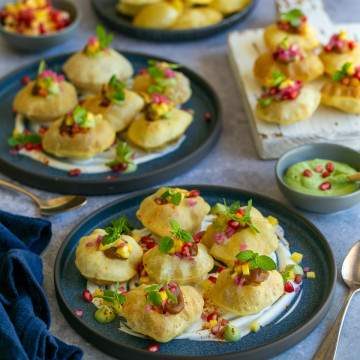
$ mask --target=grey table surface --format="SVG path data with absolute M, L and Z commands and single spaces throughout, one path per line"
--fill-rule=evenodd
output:
M 265 194 L 286 203 L 286 199 L 282 196 L 277 187 L 274 176 L 274 161 L 261 161 L 257 156 L 236 84 L 228 63 L 226 46 L 227 34 L 223 33 L 207 40 L 177 44 L 166 43 L 160 44 L 140 41 L 117 35 L 114 44 L 117 48 L 151 53 L 170 58 L 187 65 L 197 71 L 213 85 L 219 94 L 224 110 L 224 130 L 220 141 L 207 158 L 187 173 L 172 180 L 169 184 L 194 183 L 215 184 L 232 186 Z M 87 206 L 77 211 L 52 218 L 53 230 L 54 234 L 50 245 L 42 256 L 44 264 L 45 288 L 49 298 L 52 315 L 52 332 L 64 341 L 80 346 L 84 351 L 86 359 L 110 359 L 79 336 L 68 324 L 60 312 L 55 297 L 53 277 L 53 268 L 57 252 L 66 235 L 81 219 L 120 196 L 91 197 Z M 355 241 L 360 240 L 360 205 L 340 214 L 329 215 L 303 214 L 309 219 L 314 222 L 327 238 L 334 252 L 339 269 L 347 251 Z M 304 340 L 296 346 L 275 358 L 279 360 L 290 359 L 311 359 L 316 350 L 335 318 L 344 298 L 346 289 L 338 278 L 334 300 L 329 312 L 319 326 Z M 357 312 L 360 307 L 360 295 L 355 297 L 351 306 L 344 327 L 337 359 L 350 360 L 359 358 L 360 344 L 358 337 L 360 330 L 360 317 Z M 75 37 L 69 42 L 42 55 L 47 56 L 67 51 L 79 49 L 93 31 L 98 21 L 91 8 L 89 0 L 76 0 L 83 12 L 81 25 Z M 335 22 L 360 22 L 360 0 L 325 0 L 326 8 Z M 37 215 L 36 209 L 31 202 L 19 195 L 0 189 L 0 209 L 24 215 L 32 216 Z M 275 9 L 273 0 L 261 0 L 255 12 L 243 23 L 236 26 L 233 30 L 262 26 L 274 20 Z M 0 76 L 38 57 L 16 53 L 0 39 Z M 47 197 L 53 194 L 35 190 L 40 195 Z

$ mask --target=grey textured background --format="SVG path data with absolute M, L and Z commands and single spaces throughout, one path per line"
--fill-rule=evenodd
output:
M 228 64 L 225 33 L 204 41 L 179 44 L 160 44 L 144 42 L 117 35 L 113 45 L 118 48 L 147 52 L 174 59 L 191 67 L 207 79 L 216 88 L 221 99 L 224 110 L 224 131 L 220 141 L 207 158 L 191 171 L 173 180 L 171 184 L 192 183 L 217 184 L 233 186 L 266 194 L 285 203 L 286 201 L 280 193 L 276 185 L 274 175 L 274 161 L 260 161 L 256 154 L 245 115 L 232 73 Z M 54 235 L 50 245 L 43 255 L 46 291 L 49 297 L 52 314 L 52 331 L 64 341 L 78 345 L 84 350 L 86 359 L 105 359 L 109 358 L 87 343 L 71 329 L 60 312 L 55 298 L 53 279 L 53 266 L 58 249 L 68 232 L 84 217 L 119 196 L 90 198 L 88 206 L 79 211 L 52 218 Z M 335 254 L 339 267 L 347 251 L 355 241 L 360 240 L 360 206 L 343 213 L 325 216 L 305 213 L 305 216 L 315 223 L 328 239 Z M 328 315 L 316 330 L 302 342 L 276 359 L 288 359 L 296 360 L 310 359 L 335 318 L 345 296 L 345 288 L 338 279 L 334 301 Z M 353 300 L 343 331 L 338 359 L 350 360 L 359 358 L 360 344 L 358 337 L 360 330 L 360 316 L 358 312 L 360 301 L 360 295 Z M 80 48 L 94 29 L 97 21 L 90 7 L 89 0 L 76 0 L 83 10 L 83 19 L 76 37 L 65 45 L 52 50 L 42 56 L 46 56 Z M 360 22 L 360 0 L 325 0 L 326 8 L 335 22 Z M 37 214 L 34 206 L 22 196 L 0 189 L 0 208 L 15 213 L 32 216 Z M 275 11 L 273 0 L 261 0 L 254 13 L 242 24 L 234 27 L 240 29 L 265 25 L 274 19 Z M 0 76 L 34 59 L 36 56 L 25 56 L 12 51 L 0 38 Z M 51 195 L 45 192 L 35 191 L 45 197 Z

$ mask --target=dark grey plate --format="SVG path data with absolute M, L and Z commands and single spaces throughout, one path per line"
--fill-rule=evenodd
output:
M 245 8 L 242 11 L 227 17 L 220 23 L 202 28 L 185 30 L 168 30 L 146 29 L 137 27 L 132 24 L 130 18 L 118 14 L 116 8 L 117 0 L 91 0 L 94 10 L 102 21 L 115 30 L 126 35 L 138 38 L 142 40 L 147 40 L 163 42 L 166 41 L 190 41 L 200 39 L 214 35 L 229 28 L 242 20 L 254 10 L 259 0 L 254 0 Z
M 80 238 L 97 228 L 106 226 L 110 221 L 122 215 L 126 215 L 134 226 L 140 226 L 135 214 L 140 202 L 156 190 L 152 189 L 123 197 L 95 212 L 78 225 L 65 239 L 56 259 L 55 268 L 55 285 L 57 298 L 62 312 L 72 327 L 89 342 L 103 351 L 120 359 L 132 360 L 161 359 L 183 360 L 187 359 L 204 360 L 267 359 L 289 348 L 307 336 L 318 324 L 327 312 L 333 295 L 336 276 L 336 269 L 333 254 L 325 238 L 314 225 L 293 210 L 268 197 L 233 188 L 218 186 L 194 185 L 178 185 L 182 188 L 199 189 L 203 197 L 212 205 L 226 198 L 229 202 L 239 200 L 244 203 L 253 198 L 254 204 L 263 214 L 275 216 L 283 227 L 292 250 L 304 253 L 304 266 L 310 266 L 316 273 L 316 279 L 304 281 L 302 298 L 295 311 L 278 323 L 274 322 L 264 327 L 257 334 L 249 334 L 238 342 L 234 343 L 201 342 L 186 340 L 174 340 L 166 344 L 162 344 L 158 353 L 151 353 L 145 350 L 152 341 L 134 337 L 120 332 L 116 321 L 107 325 L 98 324 L 93 318 L 94 306 L 83 301 L 81 295 L 86 283 L 75 266 L 75 250 Z M 74 309 L 82 309 L 85 315 L 81 318 L 74 315 Z

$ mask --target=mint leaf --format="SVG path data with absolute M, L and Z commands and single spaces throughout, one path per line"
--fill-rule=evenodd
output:
M 116 166 L 116 165 L 123 164 L 127 165 L 126 172 L 135 171 L 137 167 L 135 163 L 133 158 L 134 153 L 132 149 L 126 142 L 122 141 L 118 141 L 118 143 L 116 147 L 116 154 L 115 159 L 105 164 L 109 167 L 112 168 Z
M 107 33 L 104 27 L 100 25 L 99 24 L 96 28 L 96 34 L 99 41 L 101 50 L 104 50 L 108 48 L 113 40 L 113 34 L 107 34 Z
M 268 271 L 275 270 L 276 268 L 276 263 L 270 257 L 263 255 L 261 255 L 257 257 L 257 264 L 258 268 L 263 269 L 261 270 Z
M 179 224 L 174 220 L 172 220 L 170 221 L 171 233 L 172 235 L 177 238 L 184 242 L 192 242 L 193 240 L 193 239 L 192 235 L 188 232 L 182 229 L 181 228 Z
M 174 205 L 178 206 L 181 202 L 182 198 L 182 194 L 179 192 L 175 192 L 175 191 L 171 189 L 167 189 L 161 196 L 161 198 L 167 201 L 172 203 Z
M 332 77 L 333 80 L 339 82 L 337 81 L 341 81 L 344 78 L 348 76 L 348 71 L 352 65 L 352 63 L 348 62 L 344 64 L 341 69 L 335 72 Z
M 171 250 L 174 244 L 173 238 L 166 236 L 160 240 L 159 247 L 159 251 L 166 254 L 167 253 Z
M 162 299 L 160 293 L 156 291 L 152 291 L 147 294 L 147 300 L 153 305 L 157 306 L 161 306 L 162 304 Z
M 161 285 L 153 284 L 155 285 L 151 285 L 145 288 L 145 292 L 149 293 L 148 292 L 158 291 L 160 290 L 162 286 Z
M 300 26 L 301 24 L 301 20 L 304 16 L 304 13 L 299 9 L 295 8 L 285 13 L 283 13 L 280 15 L 280 19 L 283 21 L 288 22 L 292 25 L 291 26 L 296 28 Z
M 126 87 L 124 83 L 117 79 L 115 75 L 113 75 L 110 80 L 108 84 L 108 88 L 106 94 L 106 98 L 112 102 L 117 103 L 122 103 L 125 99 L 125 87 Z
M 281 83 L 286 80 L 286 77 L 282 72 L 278 71 L 274 71 L 271 76 L 272 78 L 272 86 L 276 87 L 280 86 Z
M 178 303 L 178 299 L 177 298 L 174 294 L 173 292 L 168 289 L 166 289 L 166 293 L 168 297 L 168 302 L 173 303 L 171 304 L 176 304 Z
M 267 107 L 271 104 L 273 100 L 272 97 L 262 97 L 264 98 L 260 98 L 259 97 L 258 102 L 261 107 Z
M 171 200 L 172 204 L 177 205 L 175 206 L 179 205 L 182 199 L 182 194 L 179 192 L 176 193 L 171 196 Z
M 240 262 L 247 262 L 255 258 L 256 254 L 256 253 L 251 250 L 246 250 L 237 254 L 236 257 Z
M 46 70 L 46 62 L 43 60 L 41 60 L 39 64 L 38 71 L 38 75 L 39 75 Z

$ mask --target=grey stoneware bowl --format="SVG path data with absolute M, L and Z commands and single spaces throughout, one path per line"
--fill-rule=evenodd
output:
M 52 34 L 35 36 L 23 35 L 6 31 L 0 23 L 0 33 L 8 44 L 15 49 L 24 52 L 40 52 L 64 43 L 74 35 L 75 31 L 79 24 L 81 15 L 78 7 L 74 1 L 62 0 L 53 0 L 52 5 L 57 9 L 67 11 L 70 15 L 71 23 L 65 28 Z M 0 9 L 7 3 L 14 0 L 0 0 Z
M 360 203 L 360 189 L 350 194 L 339 196 L 318 196 L 305 194 L 292 189 L 285 183 L 283 178 L 286 171 L 293 164 L 303 161 L 318 158 L 346 163 L 360 172 L 360 153 L 347 147 L 329 143 L 320 143 L 318 144 L 311 144 L 298 147 L 287 152 L 277 161 L 275 172 L 278 185 L 285 198 L 295 206 L 311 212 L 322 213 L 331 213 L 341 211 L 347 209 Z

